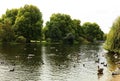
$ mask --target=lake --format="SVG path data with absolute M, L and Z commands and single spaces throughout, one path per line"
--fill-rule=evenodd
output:
M 102 43 L 98 44 L 77 45 L 60 45 L 56 44 L 50 45 L 43 45 L 32 43 L 30 44 L 14 44 L 12 45 L 8 44 L 4 44 L 0 45 L 0 81 L 116 81 L 120 80 L 119 75 L 112 75 L 112 72 L 116 70 L 117 66 L 116 68 L 115 62 L 119 60 L 114 58 L 114 55 L 108 54 L 107 53 L 103 48 L 103 44 Z M 103 66 L 103 74 L 98 75 L 98 67 L 99 63 L 95 62 L 101 57 L 104 58 L 100 61 L 106 61 L 104 62 L 108 65 L 107 66 Z

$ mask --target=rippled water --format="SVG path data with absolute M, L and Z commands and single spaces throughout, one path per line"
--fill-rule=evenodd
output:
M 113 59 L 114 61 L 113 56 L 109 55 L 107 55 L 105 50 L 102 48 L 102 44 L 98 44 L 80 45 L 48 45 L 32 44 L 20 45 L 22 44 L 13 45 L 3 44 L 5 45 L 0 45 L 0 81 L 119 81 L 119 75 L 117 76 L 112 76 L 111 74 L 116 68 Z M 107 67 L 103 67 L 104 69 L 103 75 L 98 75 L 98 63 L 94 62 L 98 59 L 98 56 L 101 56 L 102 54 L 103 56 L 106 61 L 106 62 L 108 65 Z

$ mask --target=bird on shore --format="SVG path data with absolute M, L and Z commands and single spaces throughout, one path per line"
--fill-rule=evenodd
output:
M 99 67 L 98 65 L 98 75 L 101 74 L 103 74 L 103 70 L 105 69 Z

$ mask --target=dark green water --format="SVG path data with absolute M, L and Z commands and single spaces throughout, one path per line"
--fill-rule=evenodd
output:
M 107 56 L 108 67 L 104 67 L 104 74 L 102 75 L 97 75 L 98 65 L 95 61 L 97 58 L 97 56 L 102 54 L 103 55 L 105 54 L 105 50 L 102 48 L 102 44 L 81 45 L 48 45 L 46 46 L 38 44 L 21 44 L 13 45 L 3 44 L 5 45 L 0 45 L 0 81 L 118 81 L 114 79 L 119 78 L 117 77 L 113 77 L 111 74 L 111 73 L 115 68 L 115 64 L 111 62 L 112 56 L 108 55 L 104 55 Z

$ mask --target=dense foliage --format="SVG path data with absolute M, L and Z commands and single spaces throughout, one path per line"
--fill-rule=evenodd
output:
M 0 38 L 2 42 L 11 42 L 15 40 L 15 34 L 11 26 L 10 22 L 6 20 L 7 21 L 3 23 L 5 24 L 0 24 Z
M 80 24 L 80 20 L 74 19 L 72 20 L 70 16 L 69 15 L 57 13 L 58 14 L 52 14 L 51 18 L 50 16 L 50 22 L 49 20 L 46 24 L 46 28 L 45 26 L 44 31 L 46 40 L 48 40 L 52 42 L 57 42 L 61 41 L 67 43 L 73 43 L 75 41 L 80 42 L 78 43 L 85 41 L 93 42 L 99 40 L 103 40 L 103 36 L 104 34 L 102 30 L 100 28 L 98 24 L 94 23 L 87 22 L 85 23 L 81 26 Z
M 87 22 L 85 23 L 81 26 L 81 21 L 77 19 L 72 19 L 70 15 L 58 13 L 55 14 L 55 13 L 51 15 L 50 20 L 51 21 L 47 21 L 45 26 L 46 27 L 42 28 L 43 25 L 42 14 L 39 9 L 35 6 L 31 5 L 24 5 L 26 6 L 16 9 L 10 9 L 12 10 L 7 9 L 5 15 L 4 13 L 0 19 L 0 41 L 5 42 L 19 42 L 23 43 L 27 42 L 28 43 L 32 40 L 43 40 L 47 41 L 51 43 L 51 42 L 56 43 L 54 42 L 61 43 L 67 43 L 71 44 L 75 43 L 92 42 L 96 41 L 97 40 L 103 40 L 103 33 L 100 28 L 98 24 L 94 23 Z
M 41 38 L 42 34 L 41 35 L 42 31 L 41 33 L 43 21 L 42 18 L 42 14 L 39 9 L 35 6 L 31 5 L 25 5 L 25 6 L 18 9 L 14 9 L 8 10 L 7 9 L 6 14 L 3 15 L 0 21 L 2 23 L 0 24 L 6 25 L 5 21 L 6 22 L 7 19 L 7 23 L 8 21 L 10 26 L 9 27 L 6 27 L 12 29 L 11 30 L 7 29 L 9 30 L 6 32 L 10 32 L 12 30 L 14 33 L 15 33 L 15 37 L 18 41 L 18 37 L 19 38 L 22 36 L 27 39 L 26 40 L 27 43 L 31 41 L 29 40 L 37 40 Z M 6 39 L 5 42 L 6 42 L 12 38 L 10 37 Z M 2 29 L 4 29 L 6 29 L 5 28 L 6 26 L 4 26 L 5 27 L 2 26 Z M 4 31 L 1 35 L 2 36 L 4 35 Z
M 87 22 L 85 23 L 84 23 L 82 27 L 84 32 L 85 38 L 89 41 L 93 42 L 97 40 L 103 40 L 103 36 L 104 34 L 102 30 L 100 28 L 98 24 L 94 23 Z
M 16 18 L 16 17 L 18 13 L 18 9 L 10 9 L 12 10 L 7 9 L 6 13 L 2 15 L 1 22 L 4 23 L 7 21 L 5 20 L 9 21 L 9 24 L 14 25 Z
M 113 24 L 109 33 L 107 36 L 106 43 L 105 41 L 105 46 L 104 46 L 106 50 L 110 51 L 108 52 L 120 53 L 120 17 L 118 17 Z
M 26 38 L 27 42 L 30 42 L 30 40 L 38 40 L 41 36 L 41 32 L 43 20 L 42 19 L 42 15 L 38 8 L 35 6 L 30 5 L 26 5 L 22 8 L 20 8 L 18 13 L 17 16 L 14 26 L 16 28 L 14 28 L 18 36 L 24 36 Z
M 48 39 L 52 42 L 60 42 L 61 41 L 67 43 L 73 43 L 76 38 L 77 40 L 77 36 L 78 38 L 82 33 L 82 29 L 80 25 L 80 20 L 75 20 L 77 19 L 72 20 L 70 16 L 66 14 L 62 14 L 58 13 L 56 14 L 52 14 L 51 18 L 50 16 L 50 22 L 49 20 L 46 24 L 46 26 L 44 30 L 46 40 L 48 40 Z

